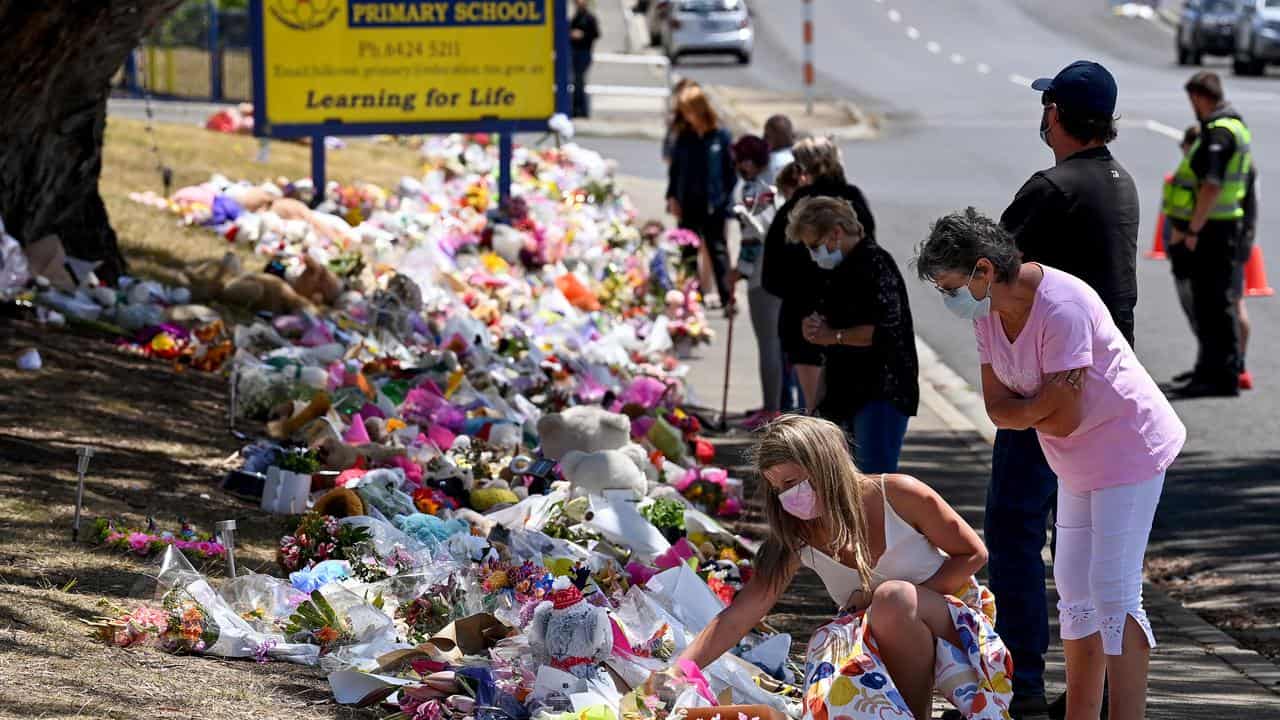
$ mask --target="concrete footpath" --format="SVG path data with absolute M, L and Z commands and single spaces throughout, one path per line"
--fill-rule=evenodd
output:
M 1157 720 L 1252 718 L 1280 719 L 1280 668 L 1252 651 L 1244 649 L 1149 583 L 1145 588 L 1146 606 L 1159 643 L 1152 655 L 1148 717 Z M 957 396 L 953 389 L 933 384 L 955 376 L 929 351 L 921 352 L 922 401 L 919 415 L 909 425 L 901 470 L 931 485 L 981 533 L 991 456 L 990 443 L 964 410 L 958 409 L 948 398 Z M 804 645 L 812 630 L 829 618 L 834 609 L 816 576 L 805 570 L 767 620 L 775 629 L 793 634 L 793 655 L 803 658 Z M 728 401 L 730 422 L 761 405 L 754 338 L 745 311 L 737 317 L 733 341 Z M 719 412 L 724 378 L 728 326 L 726 320 L 713 310 L 709 316 L 717 338 L 690 361 L 689 383 L 700 406 Z M 738 429 L 716 438 L 720 458 L 736 475 L 746 479 L 749 512 L 737 527 L 755 538 L 764 534 L 756 481 L 742 465 L 742 453 L 750 445 L 750 434 Z M 1051 644 L 1047 680 L 1052 697 L 1065 687 L 1060 642 Z M 642 209 L 655 207 L 647 196 L 655 191 L 654 183 L 624 177 L 619 181 Z M 935 708 L 935 717 L 948 706 L 940 701 Z M 1056 603 L 1049 571 L 1050 603 Z M 1056 620 L 1051 628 L 1051 637 L 1057 638 Z M 739 303 L 746 303 L 741 287 Z

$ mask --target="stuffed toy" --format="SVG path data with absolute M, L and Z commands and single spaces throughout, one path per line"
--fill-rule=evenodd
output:
M 301 430 L 310 423 L 326 414 L 331 408 L 331 399 L 327 393 L 320 392 L 313 397 L 309 404 L 296 413 L 292 412 L 287 418 L 273 420 L 267 424 L 267 432 L 270 437 L 277 440 L 287 439 Z M 288 408 L 292 411 L 292 403 Z
M 356 491 L 367 506 L 375 508 L 388 518 L 398 515 L 412 515 L 415 511 L 412 498 L 400 489 L 406 480 L 402 469 L 400 468 L 372 470 L 360 479 Z
M 313 509 L 317 514 L 331 516 L 339 519 L 347 517 L 363 516 L 367 513 L 364 501 L 356 492 L 345 487 L 337 487 L 327 493 L 317 500 Z
M 626 445 L 630 438 L 630 421 L 626 416 L 610 412 L 600 407 L 583 405 L 569 408 L 559 413 L 548 414 L 539 419 L 537 425 L 543 456 L 559 461 L 570 451 L 592 452 L 619 449 Z
M 562 576 L 554 580 L 549 600 L 538 605 L 529 628 L 529 645 L 535 661 L 542 665 L 549 665 L 584 681 L 598 679 L 603 672 L 601 665 L 613 651 L 613 632 L 607 609 L 587 604 L 580 591 L 569 578 Z
M 428 546 L 433 552 L 452 535 L 471 532 L 467 522 L 460 519 L 445 520 L 437 516 L 420 513 L 414 513 L 409 515 L 398 515 L 393 517 L 393 523 L 398 529 Z
M 647 492 L 648 486 L 644 473 L 636 467 L 635 462 L 620 450 L 605 450 L 591 453 L 571 451 L 561 461 L 561 467 L 564 478 L 570 483 L 573 496 L 599 494 L 609 490 L 630 490 L 640 497 Z
M 315 313 L 316 309 L 312 302 L 296 292 L 288 282 L 281 278 L 265 272 L 243 272 L 239 258 L 233 253 L 227 252 L 221 260 L 211 260 L 198 263 L 182 273 L 179 279 L 180 283 L 190 288 L 193 299 L 201 302 L 215 300 L 231 305 L 244 307 L 256 312 L 269 312 L 274 314 L 303 313 Z
M 332 305 L 342 292 L 342 283 L 335 274 L 324 265 L 310 255 L 305 255 L 304 260 L 304 271 L 289 282 L 297 294 L 317 305 Z

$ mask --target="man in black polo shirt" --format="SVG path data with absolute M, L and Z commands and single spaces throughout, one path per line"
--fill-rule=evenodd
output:
M 1112 156 L 1106 145 L 1115 138 L 1116 80 L 1098 63 L 1080 61 L 1067 66 L 1055 78 L 1038 80 L 1031 86 L 1042 93 L 1041 137 L 1054 153 L 1056 166 L 1036 173 L 1021 188 L 1001 218 L 1001 225 L 1013 235 L 1027 262 L 1037 262 L 1078 276 L 1097 291 L 1124 337 L 1134 343 L 1134 309 L 1137 300 L 1136 261 L 1139 202 L 1133 178 Z M 1035 430 L 997 430 L 985 519 L 985 535 L 990 555 L 990 585 L 1000 606 L 997 628 L 1014 658 L 1014 701 L 1010 709 L 1015 718 L 1047 713 L 1043 675 L 1049 638 L 1044 565 L 1041 557 L 1048 519 L 1056 500 L 1057 479 L 1045 459 Z

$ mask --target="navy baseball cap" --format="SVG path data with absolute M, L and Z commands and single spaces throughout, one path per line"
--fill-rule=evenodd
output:
M 1109 117 L 1114 115 L 1118 92 L 1116 81 L 1110 72 L 1099 63 L 1081 60 L 1068 65 L 1053 78 L 1040 78 L 1031 84 L 1032 89 L 1049 94 L 1051 101 L 1069 111 L 1078 111 Z

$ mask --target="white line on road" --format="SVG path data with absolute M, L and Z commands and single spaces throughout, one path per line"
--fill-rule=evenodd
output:
M 920 38 L 920 33 L 918 29 L 913 26 L 909 26 L 906 31 L 907 37 L 912 40 L 916 40 Z
M 965 60 L 964 56 L 958 53 L 953 53 L 950 57 L 950 61 L 954 64 L 964 64 Z
M 888 12 L 888 17 L 890 21 L 896 23 L 901 22 L 902 18 L 901 14 L 898 10 L 894 9 L 890 9 Z
M 941 45 L 935 41 L 931 41 L 925 46 L 930 53 L 937 54 L 941 52 Z
M 1181 140 L 1185 134 L 1182 131 L 1157 121 L 1149 119 L 1144 122 L 1146 129 L 1176 140 Z
M 1016 73 L 1009 75 L 1009 80 L 1015 84 L 1022 85 L 1026 87 L 1030 87 L 1033 81 L 1029 78 Z
M 989 74 L 991 71 L 991 67 L 985 63 L 978 63 L 976 67 L 977 71 L 982 74 Z

